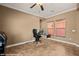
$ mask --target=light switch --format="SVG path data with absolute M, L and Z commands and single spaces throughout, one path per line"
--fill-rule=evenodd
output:
M 73 29 L 72 32 L 76 32 L 77 31 Z

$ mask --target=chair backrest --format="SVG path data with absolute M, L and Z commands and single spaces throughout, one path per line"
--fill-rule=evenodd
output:
M 36 37 L 37 33 L 37 29 L 33 29 L 33 37 Z

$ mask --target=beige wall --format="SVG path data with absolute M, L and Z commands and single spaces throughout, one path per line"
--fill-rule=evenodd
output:
M 6 32 L 6 33 L 8 37 L 8 45 L 11 44 L 22 42 L 29 40 L 33 39 L 32 38 L 32 29 L 35 28 L 39 29 L 40 28 L 39 25 L 40 25 L 39 22 L 39 18 L 35 16 L 23 13 L 24 12 L 17 11 L 6 7 L 0 6 L 0 31 L 2 31 Z
M 79 44 L 79 11 L 77 10 L 78 11 L 73 11 L 61 14 L 50 18 L 46 20 L 42 21 L 42 25 L 41 25 L 43 30 L 46 30 L 47 28 L 47 24 L 46 26 L 47 22 L 58 20 L 61 19 L 65 19 L 66 21 L 66 39 L 61 39 L 61 40 L 72 42 L 74 42 L 78 44 Z M 72 30 L 75 29 L 77 31 L 73 33 Z M 70 41 L 70 39 L 71 39 L 71 40 Z M 59 39 L 59 40 L 60 40 L 60 39 Z
M 76 30 L 77 28 L 76 37 L 76 42 L 78 42 L 79 44 L 79 11 L 75 13 L 77 14 L 75 15 L 76 17 Z M 74 38 L 74 40 L 75 40 L 75 39 Z

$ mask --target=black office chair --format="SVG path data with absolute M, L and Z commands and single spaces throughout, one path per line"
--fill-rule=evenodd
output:
M 4 56 L 5 54 L 5 49 L 7 41 L 7 37 L 5 33 L 4 32 L 0 32 L 0 56 Z
M 39 31 L 37 34 L 37 29 L 33 29 L 33 37 L 35 37 L 35 41 L 36 43 L 40 42 L 40 39 L 41 35 Z

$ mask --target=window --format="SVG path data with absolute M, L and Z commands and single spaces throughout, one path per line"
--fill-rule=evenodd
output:
M 65 36 L 65 20 L 60 20 L 55 22 L 55 26 L 56 36 Z
M 63 20 L 59 20 L 54 22 L 50 22 L 47 24 L 48 30 L 48 34 L 50 34 L 56 36 L 65 36 L 65 22 L 67 21 Z
M 47 25 L 48 29 L 48 34 L 53 35 L 54 35 L 54 22 L 51 22 L 47 23 L 48 27 Z

